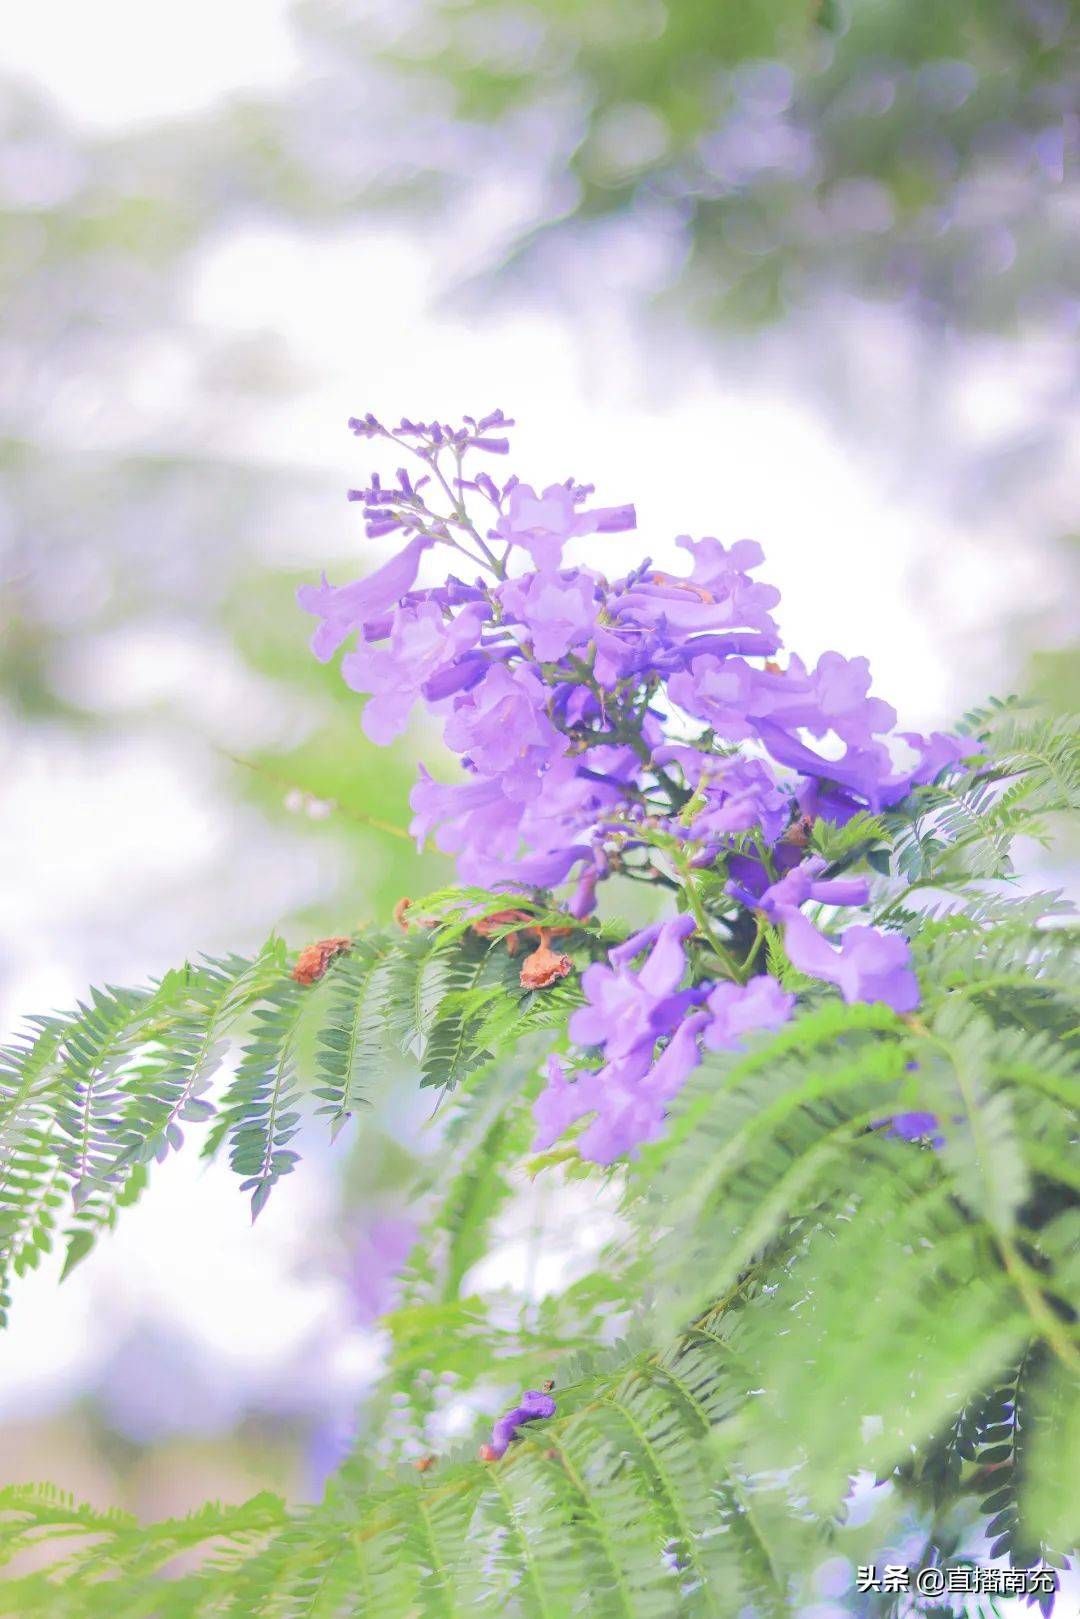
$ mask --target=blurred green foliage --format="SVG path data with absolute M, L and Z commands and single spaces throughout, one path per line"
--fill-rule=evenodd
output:
M 552 184 L 539 234 L 574 233 L 584 223 L 622 217 L 675 238 L 680 265 L 671 300 L 707 320 L 762 321 L 842 289 L 908 304 L 920 317 L 974 327 L 1010 326 L 1018 320 L 1071 318 L 1065 305 L 1079 290 L 1068 164 L 1075 152 L 1079 32 L 1067 6 L 995 0 L 942 6 L 937 0 L 872 0 L 845 4 L 616 0 L 581 7 L 566 0 L 541 0 L 526 10 L 506 0 L 435 0 L 396 47 L 393 60 L 420 80 L 454 87 L 456 116 L 504 130 L 526 105 L 543 111 L 557 126 L 552 169 L 564 163 L 574 186 Z M 526 253 L 537 242 L 534 228 L 520 245 Z

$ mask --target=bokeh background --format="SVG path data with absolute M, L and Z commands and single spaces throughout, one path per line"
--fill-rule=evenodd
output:
M 370 467 L 345 425 L 349 414 L 450 416 L 502 407 L 518 419 L 514 465 L 528 479 L 588 478 L 606 502 L 636 499 L 645 545 L 662 560 L 680 531 L 762 541 L 790 646 L 870 654 L 878 688 L 914 727 L 943 723 L 991 693 L 1076 697 L 1074 521 L 1068 486 L 1080 436 L 1076 380 L 1080 314 L 1078 30 L 1066 0 L 336 0 L 190 0 L 182 7 L 41 0 L 8 10 L 0 36 L 0 1020 L 74 1003 L 90 982 L 139 980 L 201 950 L 250 949 L 276 928 L 294 944 L 352 925 L 441 880 L 443 865 L 364 817 L 404 827 L 415 761 L 439 747 L 423 730 L 378 754 L 358 730 L 359 701 L 309 656 L 294 587 L 324 565 L 341 580 L 379 556 L 343 495 Z M 157 1514 L 269 1487 L 309 1497 L 355 1428 L 380 1358 L 377 1315 L 409 1236 L 403 1194 L 427 1133 L 412 1087 L 389 1076 L 373 1119 L 333 1152 L 317 1141 L 254 1229 L 228 1173 L 172 1158 L 119 1228 L 59 1290 L 51 1264 L 23 1282 L 0 1354 L 0 1452 L 4 1481 L 47 1477 L 91 1499 Z

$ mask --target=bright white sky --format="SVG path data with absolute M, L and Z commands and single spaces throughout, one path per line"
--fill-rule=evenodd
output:
M 299 66 L 287 17 L 288 0 L 187 0 L 178 5 L 122 0 L 97 0 L 91 5 L 75 0 L 32 0 L 7 6 L 0 34 L 0 70 L 20 77 L 48 90 L 72 118 L 89 130 L 122 129 L 135 122 L 198 112 L 230 93 L 271 89 L 283 85 Z

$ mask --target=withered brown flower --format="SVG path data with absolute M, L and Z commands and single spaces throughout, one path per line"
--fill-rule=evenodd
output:
M 545 928 L 536 929 L 539 936 L 539 945 L 523 962 L 520 971 L 520 982 L 523 988 L 535 990 L 548 987 L 553 983 L 569 974 L 573 965 L 570 956 L 551 950 L 549 942 L 552 930 Z
M 472 931 L 482 938 L 491 937 L 497 930 L 515 923 L 527 926 L 532 922 L 529 914 L 519 909 L 506 909 L 478 919 L 471 924 Z M 519 934 L 515 931 L 505 935 L 504 941 L 509 955 L 515 956 L 520 946 Z
M 324 976 L 332 960 L 338 955 L 346 952 L 351 948 L 352 940 L 347 936 L 335 936 L 318 941 L 301 950 L 292 971 L 292 977 L 301 985 L 310 985 Z

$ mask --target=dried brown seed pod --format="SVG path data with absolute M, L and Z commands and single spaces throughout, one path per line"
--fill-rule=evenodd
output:
M 352 940 L 347 936 L 335 936 L 318 941 L 301 950 L 292 971 L 292 976 L 296 982 L 306 986 L 311 985 L 324 976 L 332 960 L 338 955 L 346 952 L 351 948 Z

